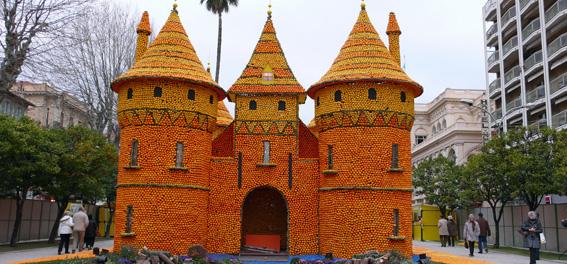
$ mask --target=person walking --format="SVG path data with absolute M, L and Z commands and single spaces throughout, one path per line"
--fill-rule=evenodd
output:
M 488 221 L 484 218 L 482 213 L 480 213 L 479 212 L 477 221 L 479 225 L 480 231 L 478 242 L 479 254 L 483 254 L 483 248 L 487 254 L 488 252 L 487 236 L 491 236 L 491 232 Z
M 96 236 L 97 228 L 97 224 L 94 220 L 92 215 L 88 215 L 89 223 L 87 229 L 86 227 L 85 236 L 85 247 L 88 249 L 92 249 L 94 246 L 94 244 Z
M 530 264 L 535 264 L 537 259 L 539 261 L 539 253 L 541 245 L 541 241 L 540 234 L 543 232 L 542 225 L 538 218 L 536 213 L 533 210 L 528 213 L 528 220 L 523 223 L 521 227 L 521 230 L 524 236 L 523 244 L 525 248 L 529 248 L 530 256 Z
M 444 215 L 442 215 L 438 222 L 438 228 L 442 247 L 446 247 L 447 242 L 449 234 L 447 223 L 447 220 L 446 220 Z
M 74 225 L 73 232 L 73 244 L 74 248 L 81 252 L 83 249 L 84 244 L 85 232 L 88 226 L 89 222 L 89 220 L 84 208 L 84 207 L 81 206 L 78 212 L 73 215 L 73 221 Z
M 69 243 L 71 235 L 73 232 L 73 220 L 69 211 L 66 211 L 63 216 L 60 220 L 59 224 L 58 233 L 60 237 L 59 245 L 58 250 L 58 255 L 61 255 L 63 247 L 65 248 L 65 254 L 69 254 Z
M 468 247 L 469 251 L 469 256 L 474 256 L 474 247 L 475 241 L 477 241 L 478 236 L 480 233 L 480 229 L 478 224 L 475 220 L 475 218 L 473 214 L 469 214 L 469 219 L 465 224 L 463 232 L 463 236 L 465 240 L 465 247 L 469 246 Z
M 451 215 L 449 215 L 448 218 L 448 223 L 447 223 L 449 234 L 448 241 L 448 245 L 451 247 L 455 247 L 456 242 L 458 239 L 458 228 L 457 223 L 456 223 Z

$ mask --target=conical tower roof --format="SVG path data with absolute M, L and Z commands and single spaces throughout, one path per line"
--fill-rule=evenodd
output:
M 297 80 L 289 66 L 280 43 L 276 35 L 276 32 L 271 17 L 271 11 L 269 15 L 257 44 L 249 62 L 240 77 L 228 91 L 229 100 L 233 101 L 235 94 L 243 93 L 254 94 L 268 93 L 285 94 L 301 94 L 300 99 L 301 103 L 305 101 L 305 90 Z M 264 72 L 271 72 L 273 75 L 273 80 L 266 81 L 263 77 Z
M 144 11 L 140 23 L 137 28 L 137 33 L 145 33 L 148 35 L 152 34 L 151 33 L 151 29 L 149 17 L 149 13 L 146 11 Z
M 217 125 L 220 126 L 227 127 L 233 120 L 233 118 L 227 108 L 223 101 L 219 101 L 218 103 L 217 120 Z
M 225 92 L 217 83 L 213 81 L 209 73 L 206 72 L 193 47 L 181 22 L 175 6 L 164 26 L 156 38 L 141 58 L 136 62 L 132 68 L 123 74 L 113 82 L 112 86 L 115 92 L 120 83 L 128 80 L 137 79 L 156 79 L 177 80 L 184 81 L 205 86 L 213 89 L 217 92 L 219 99 L 225 98 Z
M 387 34 L 396 33 L 397 33 L 401 34 L 401 32 L 396 16 L 394 12 L 390 12 L 389 16 L 389 20 L 387 28 Z
M 364 5 L 363 5 L 357 21 L 352 30 L 346 42 L 343 46 L 338 56 L 329 70 L 321 79 L 308 90 L 308 95 L 313 97 L 316 91 L 329 85 L 359 81 L 391 82 L 404 85 L 414 90 L 416 97 L 422 94 L 423 90 L 421 86 L 410 78 L 396 62 L 380 38 L 369 18 Z

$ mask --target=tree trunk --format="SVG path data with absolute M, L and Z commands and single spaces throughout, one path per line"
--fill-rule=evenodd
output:
M 106 238 L 110 238 L 110 231 L 112 224 L 112 222 L 114 214 L 114 209 L 109 203 L 108 209 L 109 207 L 109 219 L 107 223 L 106 222 L 105 232 L 105 236 Z
M 22 218 L 23 212 L 23 208 L 25 201 L 25 194 L 21 194 L 19 193 L 17 194 L 16 203 L 16 218 L 14 224 L 10 242 L 10 247 L 15 247 L 18 241 L 18 237 L 21 225 Z
M 500 217 L 497 217 L 496 212 L 496 206 L 493 206 L 491 205 L 493 220 L 495 224 L 495 237 L 494 248 L 499 248 L 499 225 Z M 502 211 L 503 210 L 501 206 L 500 215 Z
M 57 201 L 58 210 L 57 211 L 56 221 L 54 222 L 48 241 L 50 243 L 54 243 L 58 235 L 58 230 L 60 221 L 59 221 L 63 216 L 64 212 L 68 205 L 68 198 L 65 198 L 65 199 L 61 201 Z
M 443 215 L 443 217 L 446 216 L 447 210 L 447 208 L 443 206 L 438 206 L 438 207 L 440 211 L 442 217 Z
M 221 57 L 222 37 L 222 12 L 219 13 L 218 30 L 218 36 L 217 51 L 216 70 L 215 76 L 215 80 L 218 84 L 219 80 L 220 70 Z

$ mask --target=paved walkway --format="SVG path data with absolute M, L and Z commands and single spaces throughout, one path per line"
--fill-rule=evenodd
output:
M 47 247 L 32 249 L 20 250 L 16 250 L 8 252 L 0 253 L 0 264 L 7 264 L 21 261 L 29 259 L 41 258 L 53 256 L 57 256 L 58 246 L 54 246 L 52 247 Z M 95 242 L 95 247 L 106 248 L 111 248 L 115 242 L 112 240 L 100 240 Z
M 500 253 L 495 252 L 490 250 L 488 254 L 477 254 L 478 249 L 476 249 L 473 259 L 485 261 L 496 264 L 529 264 L 529 257 L 512 254 Z M 469 258 L 468 257 L 469 250 L 461 246 L 451 247 L 441 247 L 438 242 L 427 242 L 413 241 L 414 248 L 415 247 L 423 248 L 438 252 L 447 253 L 453 255 L 460 256 Z M 567 264 L 567 261 L 551 260 L 541 260 L 536 262 L 539 264 L 555 264 L 560 263 Z

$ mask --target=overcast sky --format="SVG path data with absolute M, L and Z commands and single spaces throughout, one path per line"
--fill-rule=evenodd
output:
M 403 63 L 409 76 L 422 85 L 425 92 L 416 102 L 429 102 L 446 88 L 485 89 L 483 42 L 482 10 L 485 0 L 367 0 L 367 10 L 372 21 L 383 41 L 387 44 L 387 37 L 385 33 L 389 11 L 395 11 L 402 31 L 401 42 L 401 50 Z M 332 64 L 355 22 L 360 9 L 360 0 L 272 0 L 274 25 L 288 61 L 297 79 L 306 89 L 319 80 Z M 222 54 L 220 84 L 226 91 L 239 76 L 249 60 L 267 17 L 266 13 L 269 0 L 240 0 L 240 5 L 236 8 L 232 7 L 229 13 L 224 16 L 223 50 Z M 179 13 L 191 41 L 203 63 L 211 62 L 213 69 L 216 58 L 217 24 L 218 19 L 199 4 L 200 0 L 179 0 Z M 160 31 L 172 8 L 173 0 L 117 0 L 125 3 L 137 12 L 149 11 L 153 30 Z M 313 117 L 313 101 L 309 100 L 301 109 L 301 118 L 307 124 Z M 233 105 L 227 104 L 228 107 L 233 114 Z

